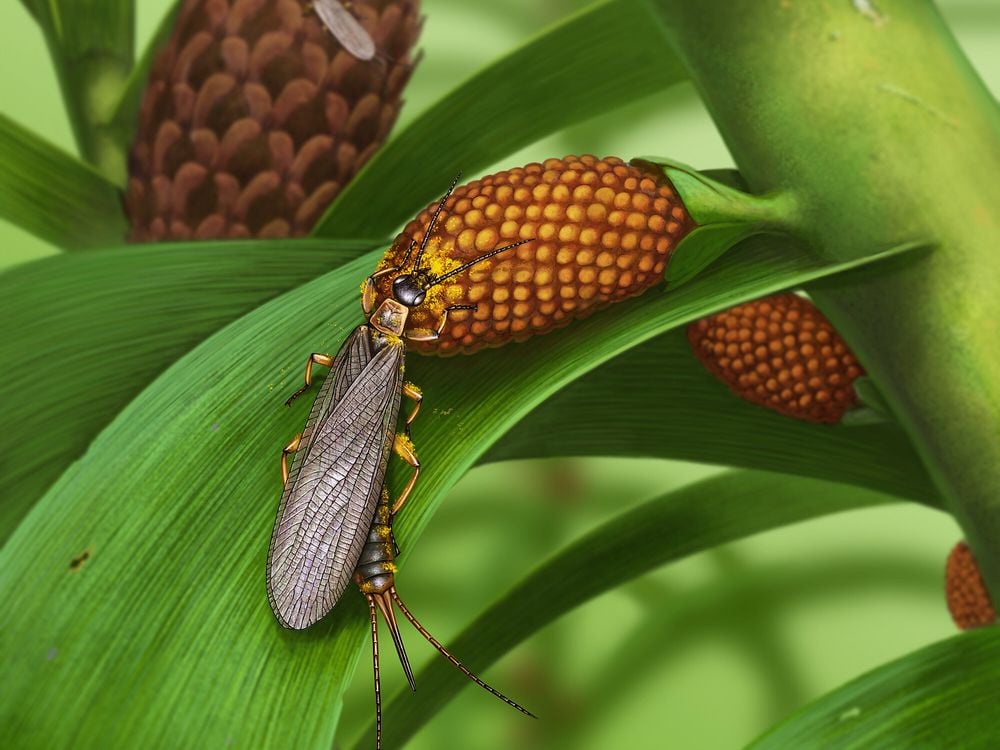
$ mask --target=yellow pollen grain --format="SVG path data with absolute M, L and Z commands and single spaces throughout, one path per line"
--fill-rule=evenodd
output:
M 499 204 L 491 203 L 484 208 L 484 214 L 489 221 L 496 222 L 500 220 L 503 214 L 503 210 Z
M 532 313 L 532 306 L 523 302 L 519 302 L 513 306 L 513 313 L 516 318 L 526 318 Z
M 583 206 L 578 204 L 572 204 L 566 207 L 566 218 L 573 222 L 582 222 L 586 217 L 586 212 Z
M 509 306 L 505 304 L 494 305 L 492 314 L 494 321 L 500 321 L 505 319 L 509 316 L 510 310 Z
M 586 266 L 591 265 L 594 261 L 595 254 L 593 250 L 587 249 L 581 249 L 576 255 L 576 262 L 581 266 Z
M 447 232 L 451 234 L 457 234 L 464 226 L 461 216 L 450 215 L 444 223 L 444 227 Z
M 523 284 L 530 282 L 533 275 L 533 270 L 531 266 L 521 266 L 515 271 L 513 277 L 515 282 Z
M 495 196 L 497 201 L 502 204 L 505 204 L 509 202 L 513 196 L 514 192 L 513 188 L 508 185 L 502 185 L 496 188 Z
M 565 210 L 564 206 L 558 203 L 547 203 L 543 210 L 543 215 L 546 220 L 551 221 L 561 221 L 565 216 Z
M 542 286 L 551 283 L 552 279 L 552 270 L 548 267 L 541 267 L 536 270 L 534 277 L 534 282 L 536 286 Z
M 638 245 L 638 234 L 633 232 L 629 232 L 622 236 L 621 246 L 622 250 L 631 251 L 635 250 Z
M 472 204 L 474 208 L 478 209 L 482 209 L 488 204 L 489 200 L 488 196 L 483 195 L 479 195 L 472 199 Z
M 560 283 L 565 284 L 570 284 L 574 281 L 575 274 L 573 269 L 569 267 L 564 267 L 559 269 L 557 276 Z M 567 287 L 563 287 L 564 290 Z
M 487 291 L 487 286 L 484 284 L 475 284 L 470 286 L 468 292 L 468 298 L 471 303 L 476 303 L 485 298 Z
M 541 225 L 538 230 L 538 238 L 544 241 L 549 241 L 554 240 L 557 236 L 557 228 L 555 224 L 550 222 Z
M 563 184 L 559 184 L 552 187 L 551 196 L 552 200 L 562 203 L 565 203 L 569 201 L 571 194 L 569 188 Z
M 479 252 L 485 252 L 494 249 L 497 245 L 499 238 L 497 231 L 492 226 L 479 231 L 476 236 L 475 244 L 476 248 Z
M 621 269 L 628 269 L 634 264 L 636 255 L 633 253 L 621 253 L 616 258 L 616 266 Z
M 574 242 L 578 239 L 580 232 L 580 227 L 576 224 L 565 224 L 560 227 L 558 237 L 561 242 Z
M 504 221 L 500 227 L 500 236 L 501 236 L 507 239 L 511 239 L 517 236 L 519 225 L 517 221 Z
M 514 190 L 514 200 L 520 203 L 527 203 L 531 199 L 532 191 L 525 187 L 519 187 Z
M 581 244 L 588 246 L 593 246 L 598 244 L 599 238 L 598 233 L 593 227 L 586 227 L 580 234 L 579 240 Z
M 456 241 L 457 246 L 461 251 L 470 252 L 475 248 L 476 232 L 474 229 L 468 228 L 464 230 L 457 236 Z
M 613 285 L 616 281 L 618 274 L 616 269 L 612 268 L 606 268 L 599 273 L 598 277 L 598 281 L 601 285 L 606 286 Z
M 626 209 L 630 207 L 631 203 L 631 195 L 626 192 L 620 192 L 615 195 L 614 202 L 615 209 Z
M 597 223 L 603 223 L 606 219 L 608 214 L 607 209 L 602 203 L 593 203 L 587 206 L 587 219 L 592 222 Z
M 608 187 L 602 187 L 595 192 L 594 197 L 601 203 L 605 205 L 611 205 L 615 196 L 615 191 Z
M 542 206 L 534 203 L 529 205 L 525 209 L 525 218 L 532 221 L 536 221 L 542 217 Z
M 573 286 L 566 285 L 559 288 L 559 294 L 560 298 L 565 299 L 569 299 L 573 298 L 576 294 L 576 290 Z M 572 273 L 570 270 L 570 277 L 572 277 Z M 568 271 L 570 269 L 563 269 Z M 568 283 L 568 281 L 564 283 Z
M 618 247 L 620 240 L 618 232 L 610 230 L 602 234 L 601 242 L 602 246 L 609 249 L 613 249 Z
M 586 284 L 594 282 L 597 277 L 597 273 L 595 269 L 591 267 L 584 267 L 579 270 L 578 274 L 578 278 L 581 283 Z
M 535 257 L 539 263 L 551 263 L 555 255 L 555 247 L 551 244 L 544 243 L 538 245 L 535 251 Z
M 638 212 L 634 212 L 629 214 L 626 220 L 626 225 L 630 228 L 636 230 L 641 230 L 646 228 L 647 224 L 647 217 L 643 214 Z
M 666 228 L 666 221 L 662 216 L 654 214 L 649 217 L 648 224 L 649 229 L 655 232 L 660 233 L 664 232 Z
M 607 223 L 614 227 L 619 227 L 625 224 L 627 216 L 626 212 L 619 210 L 615 210 L 610 212 L 607 218 Z
M 532 191 L 532 197 L 537 201 L 544 201 L 548 198 L 550 191 L 550 185 L 542 183 L 535 186 Z
M 465 197 L 461 199 L 457 200 L 452 210 L 458 214 L 463 214 L 467 212 L 472 208 L 471 201 Z M 429 222 L 429 215 L 428 220 Z
M 587 300 L 591 299 L 596 296 L 598 290 L 596 286 L 592 285 L 588 285 L 580 287 L 578 295 L 580 299 Z
M 510 296 L 509 291 L 503 287 L 499 287 L 494 289 L 492 294 L 492 298 L 495 303 L 499 303 L 506 302 Z
M 513 204 L 507 206 L 504 211 L 504 219 L 512 221 L 518 221 L 524 216 L 524 209 L 519 205 Z
M 505 285 L 510 281 L 511 273 L 509 266 L 503 265 L 493 268 L 492 275 L 492 280 L 499 285 Z
M 522 302 L 531 298 L 531 287 L 523 285 L 519 285 L 514 288 L 513 297 L 516 301 Z
M 543 287 L 539 287 L 536 292 L 536 296 L 539 301 L 544 303 L 552 300 L 555 294 L 553 286 L 545 286 Z
M 519 233 L 519 239 L 528 240 L 538 238 L 538 225 L 531 222 L 525 222 L 520 225 Z
M 573 200 L 582 203 L 586 203 L 590 201 L 593 196 L 593 189 L 587 184 L 580 184 L 573 189 L 572 196 Z

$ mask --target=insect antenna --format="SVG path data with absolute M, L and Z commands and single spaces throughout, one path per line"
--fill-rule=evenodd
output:
M 454 656 L 423 627 L 402 601 L 395 589 L 391 588 L 389 592 L 393 600 L 410 622 L 426 640 L 430 643 L 447 659 L 467 677 L 472 681 L 513 708 L 533 718 L 538 717 L 482 680 L 472 672 Z
M 428 289 L 433 287 L 454 276 L 472 267 L 477 264 L 495 256 L 501 253 L 532 241 L 532 239 L 525 239 L 490 251 L 458 267 L 435 279 Z
M 428 227 L 422 239 L 413 267 L 414 271 L 418 270 L 422 256 L 432 234 L 439 216 L 447 200 L 452 193 L 463 173 L 459 172 L 453 180 L 447 191 L 438 204 L 435 210 Z

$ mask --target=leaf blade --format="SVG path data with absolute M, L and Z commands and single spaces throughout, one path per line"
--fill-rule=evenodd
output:
M 329 350 L 357 323 L 357 282 L 375 265 L 376 251 L 289 292 L 235 321 L 185 355 L 131 402 L 25 518 L 3 550 L 0 587 L 10 607 L 6 635 L 17 658 L 6 675 L 20 731 L 11 740 L 41 735 L 49 746 L 67 743 L 155 747 L 235 741 L 255 747 L 327 745 L 334 731 L 331 707 L 337 705 L 358 657 L 366 623 L 360 597 L 346 598 L 313 633 L 282 632 L 269 611 L 261 577 L 280 483 L 277 470 L 280 447 L 305 421 L 305 403 L 289 410 L 279 405 L 296 384 L 307 352 Z M 460 362 L 412 358 L 406 374 L 423 388 L 426 408 L 414 430 L 423 466 L 421 480 L 396 528 L 401 546 L 407 550 L 448 489 L 499 435 L 557 389 L 632 346 L 714 309 L 834 271 L 829 265 L 789 247 L 758 247 L 752 252 L 733 252 L 673 295 L 647 294 L 554 335 L 486 353 Z M 53 645 L 68 656 L 58 669 L 37 668 Z M 84 547 L 92 550 L 89 563 L 76 574 L 66 568 Z M 390 474 L 390 487 L 400 487 L 408 471 L 398 464 Z
M 0 209 L 0 216 L 36 236 L 65 250 L 87 249 L 120 243 L 126 231 L 120 199 L 116 187 L 87 165 L 40 138 L 4 115 L 0 114 Z
M 536 631 L 589 599 L 658 567 L 727 542 L 825 514 L 890 502 L 891 497 L 827 482 L 754 471 L 733 471 L 689 485 L 641 504 L 618 515 L 574 541 L 532 571 L 467 625 L 448 647 L 474 671 L 481 671 Z M 453 674 L 451 665 L 435 659 L 417 676 L 418 692 L 399 692 L 389 701 L 384 714 L 392 719 L 383 728 L 387 745 L 400 747 L 467 685 Z M 355 748 L 367 746 L 375 729 L 372 725 L 360 736 Z
M 880 667 L 848 683 L 805 707 L 748 746 L 748 750 L 795 747 L 800 748 L 906 748 L 951 746 L 972 749 L 994 747 L 996 739 L 995 691 L 997 675 L 1000 671 L 1000 628 L 985 628 L 964 633 L 922 649 Z
M 299 240 L 281 243 L 281 253 L 273 241 L 171 244 L 135 246 L 48 258 L 0 273 L 0 318 L 3 322 L 0 340 L 0 368 L 5 373 L 0 388 L 6 425 L 45 424 L 46 430 L 3 430 L 0 434 L 0 539 L 6 539 L 33 503 L 111 419 L 159 372 L 206 336 L 266 300 L 315 276 L 371 243 Z

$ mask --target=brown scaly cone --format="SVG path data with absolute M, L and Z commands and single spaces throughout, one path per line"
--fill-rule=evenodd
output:
M 336 195 L 385 140 L 402 105 L 401 94 L 412 70 L 410 54 L 420 30 L 419 0 L 354 0 L 349 8 L 376 43 L 376 58 L 360 61 L 340 46 L 305 0 L 187 0 L 180 11 L 172 36 L 154 64 L 139 112 L 137 131 L 130 157 L 126 206 L 131 225 L 132 242 L 220 238 L 297 236 L 307 233 Z
M 965 542 L 959 542 L 952 550 L 947 560 L 946 569 L 946 594 L 948 609 L 958 629 L 967 630 L 994 624 L 998 618 L 972 552 Z
M 847 411 L 859 403 L 852 384 L 864 371 L 844 341 L 821 312 L 808 300 L 793 294 L 779 294 L 743 304 L 693 323 L 688 328 L 689 342 L 700 361 L 736 394 L 749 401 L 792 417 L 818 423 L 837 423 Z

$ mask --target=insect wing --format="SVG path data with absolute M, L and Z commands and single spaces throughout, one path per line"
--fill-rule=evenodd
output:
M 374 41 L 357 20 L 338 0 L 315 0 L 314 7 L 317 14 L 325 25 L 346 50 L 359 59 L 364 61 L 371 60 L 374 56 L 376 51 Z
M 374 515 L 394 437 L 402 389 L 403 346 L 393 343 L 376 352 L 339 399 L 332 402 L 326 418 L 313 424 L 306 454 L 286 485 L 271 542 L 268 565 L 268 592 L 273 611 L 283 625 L 296 629 L 308 627 L 330 611 L 350 581 Z

